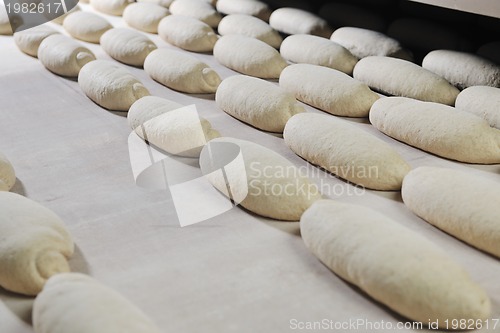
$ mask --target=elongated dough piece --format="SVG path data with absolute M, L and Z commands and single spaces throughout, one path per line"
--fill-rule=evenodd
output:
M 146 59 L 144 65 L 145 71 L 155 80 L 172 89 L 187 93 L 215 93 L 221 81 L 219 75 L 211 68 L 207 65 L 191 55 L 176 51 L 167 49 L 159 49 L 150 53 Z
M 375 190 L 400 190 L 404 176 L 412 169 L 405 160 L 389 145 L 376 137 L 354 126 L 343 120 L 326 115 L 309 113 L 294 115 L 286 124 L 283 136 L 286 144 L 294 152 L 314 165 L 318 165 L 336 175 L 355 184 Z
M 279 82 L 280 86 L 286 90 L 294 94 L 297 99 L 303 102 L 334 115 L 354 117 L 367 117 L 372 104 L 380 97 L 377 94 L 370 90 L 368 86 L 358 81 L 339 71 L 321 66 L 306 64 L 295 64 L 284 69 L 280 77 Z
M 142 2 L 147 3 L 151 3 L 156 4 L 162 6 L 166 8 L 170 8 L 169 7 L 174 0 L 138 0 L 136 1 L 140 3 Z
M 309 178 L 301 173 L 289 160 L 269 149 L 252 142 L 233 138 L 223 137 L 211 141 L 204 147 L 200 156 L 200 165 L 202 172 L 217 190 L 226 196 L 230 197 L 243 207 L 256 214 L 278 220 L 295 221 L 299 220 L 302 214 L 314 201 L 319 200 L 321 196 L 316 185 L 310 182 Z M 215 165 L 221 162 L 216 158 L 224 152 L 223 147 L 228 144 L 237 145 L 241 151 L 242 164 L 229 165 L 224 168 L 226 175 L 216 171 Z
M 35 332 L 40 333 L 61 333 L 72 332 L 85 333 L 96 332 L 119 333 L 157 333 L 161 332 L 153 322 L 137 307 L 119 293 L 88 276 L 77 273 L 65 273 L 52 277 L 34 302 L 32 318 Z
M 410 145 L 443 157 L 467 163 L 492 164 L 500 163 L 500 131 L 490 127 L 486 121 L 470 113 L 440 104 L 420 101 L 399 97 L 387 97 L 379 100 L 373 104 L 370 113 L 370 122 L 379 130 L 385 134 Z
M 420 167 L 411 171 L 403 180 L 402 197 L 407 207 L 414 213 L 433 225 L 454 236 L 480 249 L 500 257 L 500 205 L 500 183 L 462 171 L 452 169 L 431 167 Z
M 300 222 L 301 234 L 306 245 L 326 266 L 343 279 L 359 287 L 371 297 L 411 320 L 426 323 L 439 321 L 439 328 L 446 328 L 446 320 L 460 319 L 473 321 L 487 319 L 491 310 L 491 303 L 485 291 L 471 279 L 467 272 L 438 247 L 425 238 L 374 210 L 356 205 L 344 204 L 329 200 L 321 200 L 312 205 L 303 215 Z
M 7 192 L 0 192 L 0 233 L 2 237 L 0 241 L 0 286 L 11 291 L 27 295 L 35 295 L 39 293 L 48 278 L 56 274 L 69 271 L 68 259 L 73 254 L 74 248 L 73 242 L 61 219 L 50 210 L 37 203 L 18 194 Z
M 209 121 L 199 116 L 195 106 L 193 105 L 178 108 L 170 101 L 158 98 L 154 99 L 151 98 L 145 101 L 139 100 L 133 106 L 134 111 L 129 120 L 129 124 L 141 124 L 133 129 L 141 138 L 170 154 L 186 157 L 199 157 L 201 151 L 204 145 L 209 141 L 220 136 L 219 132 L 212 127 Z
M 218 39 L 218 37 L 212 28 L 204 22 L 191 17 L 176 15 L 171 15 L 162 19 L 158 27 L 158 32 L 161 38 L 173 45 L 186 50 L 194 52 L 211 52 Z
M 268 21 L 271 13 L 269 6 L 265 3 L 260 1 L 254 0 L 217 0 L 216 7 L 217 11 L 225 15 L 236 14 L 250 15 L 258 18 L 264 21 Z
M 142 31 L 150 33 L 157 33 L 159 24 L 162 19 L 170 14 L 169 10 L 162 6 L 156 4 L 150 3 L 133 3 L 126 7 L 123 13 L 123 19 L 129 26 Z
M 44 24 L 44 25 L 37 26 L 29 29 L 14 33 L 14 40 L 19 49 L 23 52 L 33 57 L 37 57 L 38 49 L 42 41 L 49 36 L 54 34 L 58 34 L 59 32 L 49 26 Z
M 66 17 L 78 11 L 82 11 L 81 10 L 80 6 L 76 5 L 76 6 L 66 13 L 51 20 L 52 23 L 57 23 L 55 24 L 63 25 L 63 23 Z M 49 13 L 51 12 L 47 11 L 48 14 L 51 14 Z
M 77 11 L 67 16 L 63 23 L 64 29 L 73 37 L 91 43 L 98 43 L 102 34 L 113 27 L 106 19 L 99 15 L 90 12 L 82 11 Z
M 240 75 L 236 75 L 223 80 L 216 93 L 216 100 L 217 106 L 227 113 L 234 117 L 255 127 L 266 131 L 282 133 L 286 123 L 290 117 L 298 113 L 305 112 L 304 108 L 298 103 L 294 96 L 278 86 L 270 82 L 260 79 L 248 76 Z
M 448 50 L 433 50 L 423 58 L 422 67 L 444 78 L 460 89 L 464 89 L 471 86 L 481 85 L 485 86 L 500 87 L 500 66 L 475 54 Z
M 283 33 L 292 35 L 295 34 L 309 34 L 329 38 L 333 31 L 328 25 L 326 21 L 312 13 L 304 10 L 289 7 L 285 7 L 274 10 L 272 13 L 269 20 L 271 27 Z
M 59 75 L 69 77 L 76 77 L 84 65 L 95 60 L 95 55 L 90 50 L 71 38 L 60 34 L 54 34 L 44 39 L 40 44 L 38 51 L 38 58 L 45 67 L 52 72 Z
M 97 11 L 107 14 L 117 16 L 121 16 L 124 10 L 129 4 L 133 3 L 133 0 L 90 0 L 90 5 Z
M 353 27 L 342 27 L 335 30 L 329 39 L 343 46 L 351 52 L 355 56 L 361 59 L 370 56 L 383 56 L 399 58 L 410 61 L 412 61 L 413 57 L 409 51 L 405 50 L 397 40 L 391 38 L 380 32 L 376 31 Z
M 266 79 L 274 79 L 279 77 L 281 72 L 287 65 L 286 61 L 282 58 L 278 51 L 269 45 L 259 40 L 241 35 L 227 35 L 220 38 L 215 45 L 213 52 L 214 56 L 218 62 L 227 67 L 243 74 Z
M 150 95 L 149 92 L 140 81 L 127 70 L 120 66 L 110 61 L 100 60 L 96 60 L 84 66 L 80 72 L 78 78 L 78 82 L 81 88 L 88 97 L 97 104 L 106 109 L 120 111 L 128 111 L 131 105 L 137 100 L 145 96 Z
M 372 88 L 385 94 L 412 98 L 424 101 L 440 103 L 453 106 L 459 90 L 453 86 L 443 78 L 411 62 L 390 57 L 371 56 L 361 59 L 355 66 L 353 75 L 355 79 L 362 81 Z
M 338 70 L 347 74 L 352 75 L 354 67 L 358 60 L 351 52 L 342 46 L 325 38 L 312 35 L 297 34 L 286 37 L 281 45 L 280 52 L 283 58 L 294 63 L 305 63 L 323 66 Z
M 0 191 L 9 191 L 14 185 L 16 181 L 16 177 L 14 169 L 12 165 L 5 155 L 3 155 L 0 151 Z
M 463 110 L 474 114 L 486 120 L 490 126 L 500 129 L 500 89 L 487 86 L 472 86 L 461 91 L 457 98 L 455 105 L 457 109 Z
M 177 15 L 188 16 L 199 20 L 209 25 L 210 27 L 215 28 L 217 27 L 222 18 L 221 16 L 210 3 L 202 0 L 175 0 L 169 8 L 172 14 Z
M 167 112 L 178 109 L 182 108 L 185 106 L 176 102 L 166 99 L 154 96 L 146 96 L 136 101 L 136 102 L 131 106 L 127 115 L 128 124 L 132 130 L 137 131 L 139 127 L 149 120 L 154 118 Z
M 110 30 L 109 30 L 101 36 L 100 43 L 104 51 L 113 58 L 121 62 L 129 65 L 143 67 L 145 59 L 153 50 L 157 49 L 157 47 L 148 37 L 141 33 L 127 28 L 115 28 Z
M 218 28 L 218 32 L 221 36 L 232 34 L 237 34 L 242 35 L 260 40 L 275 48 L 279 48 L 283 40 L 279 33 L 275 30 L 267 23 L 253 16 L 237 14 L 233 14 L 224 17 L 220 22 Z
M 13 33 L 12 28 L 10 24 L 9 18 L 7 14 L 6 7 L 2 5 L 1 7 L 0 5 L 0 35 L 12 35 Z

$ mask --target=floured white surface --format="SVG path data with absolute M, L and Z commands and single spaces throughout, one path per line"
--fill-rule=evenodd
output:
M 171 196 L 167 191 L 142 188 L 135 185 L 127 144 L 130 131 L 124 113 L 113 113 L 100 108 L 84 95 L 77 83 L 48 72 L 39 61 L 17 50 L 12 37 L 0 36 L 0 150 L 7 155 L 16 169 L 18 182 L 13 189 L 53 210 L 65 221 L 78 247 L 71 263 L 74 271 L 87 273 L 125 295 L 154 320 L 164 332 L 289 332 L 291 320 L 304 321 L 333 320 L 337 322 L 364 319 L 372 322 L 404 320 L 343 281 L 326 268 L 307 250 L 300 237 L 298 223 L 278 222 L 258 217 L 237 208 L 204 222 L 182 228 L 178 224 Z M 345 192 L 336 200 L 363 205 L 378 210 L 441 246 L 448 255 L 465 267 L 475 281 L 485 288 L 492 301 L 492 318 L 500 318 L 500 261 L 468 246 L 414 216 L 402 203 L 399 192 L 367 191 L 363 196 L 349 196 L 354 187 L 314 169 L 329 189 Z M 282 138 L 252 128 L 217 109 L 213 96 L 189 95 L 175 92 L 155 82 L 141 69 L 122 65 L 140 80 L 153 95 L 173 100 L 183 105 L 196 104 L 200 116 L 206 118 L 222 135 L 254 141 L 283 155 L 300 167 L 308 164 L 287 148 Z M 500 183 L 500 165 L 484 166 L 463 164 L 439 158 L 386 137 L 365 121 L 344 118 L 391 144 L 413 167 L 429 165 L 469 170 Z M 16 333 L 32 332 L 31 328 L 18 318 L 29 318 L 30 299 L 0 290 L 0 322 L 5 332 Z M 224 78 L 236 73 L 220 65 L 211 55 L 192 54 L 213 68 Z M 98 45 L 83 43 L 100 59 L 112 60 Z M 121 18 L 103 15 L 116 27 L 126 26 Z M 147 34 L 160 47 L 170 47 L 156 35 Z M 94 11 L 87 5 L 80 4 L 84 10 Z M 306 111 L 319 112 L 308 106 Z M 359 332 L 370 331 L 360 326 Z

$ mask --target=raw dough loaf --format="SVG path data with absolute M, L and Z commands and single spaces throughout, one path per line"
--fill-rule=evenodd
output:
M 129 112 L 128 121 L 131 126 L 139 137 L 170 154 L 187 157 L 199 157 L 201 151 L 204 145 L 209 141 L 220 136 L 219 132 L 213 129 L 209 121 L 199 116 L 194 105 L 183 107 L 174 102 L 160 98 L 150 96 L 142 99 L 133 104 Z
M 358 117 L 367 117 L 372 104 L 380 97 L 376 93 L 370 90 L 368 86 L 358 81 L 339 71 L 321 66 L 306 64 L 296 64 L 289 66 L 283 70 L 279 80 L 279 85 L 286 90 L 294 94 L 297 99 L 312 106 L 332 114 L 341 116 Z
M 281 45 L 280 52 L 283 58 L 294 63 L 305 63 L 323 66 L 335 69 L 351 75 L 358 59 L 351 54 L 351 52 L 342 46 L 325 38 L 312 35 L 297 34 L 286 37 Z
M 123 18 L 126 23 L 130 26 L 134 28 L 145 32 L 152 33 L 157 33 L 159 24 L 162 19 L 170 14 L 169 10 L 162 6 L 156 4 L 150 3 L 133 3 L 126 7 L 123 13 Z
M 27 295 L 35 295 L 39 293 L 48 278 L 55 274 L 69 271 L 68 259 L 73 254 L 74 248 L 73 242 L 62 221 L 58 216 L 48 209 L 33 201 L 15 193 L 5 192 L 0 192 L 0 236 L 0 285 L 7 290 Z
M 168 8 L 174 0 L 138 0 L 136 1 L 140 3 L 142 2 L 147 3 L 151 3 L 156 4 L 162 6 L 166 8 Z
M 10 24 L 9 18 L 7 14 L 6 7 L 2 4 L 0 4 L 0 35 L 12 35 L 13 33 L 12 28 Z
M 90 0 L 90 4 L 95 10 L 106 14 L 118 16 L 122 15 L 124 10 L 129 4 L 133 3 L 133 0 Z
M 308 113 L 294 116 L 287 122 L 284 132 L 284 140 L 288 147 L 298 155 L 313 164 L 318 165 L 339 177 L 361 186 L 377 190 L 400 190 L 404 176 L 412 169 L 393 148 L 383 141 L 343 120 L 326 115 Z
M 44 24 L 44 25 L 37 26 L 29 29 L 14 33 L 14 40 L 19 49 L 23 52 L 33 57 L 37 57 L 38 49 L 41 42 L 50 35 L 56 34 L 59 32 L 54 29 Z
M 486 86 L 473 86 L 464 90 L 458 95 L 455 106 L 459 109 L 472 113 L 484 119 L 493 127 L 500 129 L 500 89 Z
M 271 11 L 266 3 L 260 1 L 254 0 L 218 0 L 216 4 L 216 9 L 221 13 L 226 15 L 235 14 L 241 14 L 253 16 L 258 18 L 264 21 L 268 21 L 271 13 Z
M 361 59 L 370 56 L 385 56 L 399 58 L 410 61 L 414 60 L 410 52 L 404 49 L 398 41 L 379 32 L 360 28 L 350 27 L 341 27 L 333 32 L 330 39 L 335 42 L 343 46 L 351 52 L 355 56 Z
M 470 113 L 437 103 L 423 102 L 406 98 L 396 97 L 387 97 L 379 100 L 373 104 L 370 113 L 370 122 L 379 130 L 385 134 L 410 145 L 443 157 L 467 163 L 492 164 L 500 163 L 500 131 L 490 127 L 486 121 Z
M 144 69 L 153 79 L 166 86 L 175 90 L 187 93 L 215 93 L 221 81 L 217 72 L 204 63 L 189 54 L 167 49 L 159 49 L 150 53 L 146 59 L 144 65 Z
M 286 123 L 290 117 L 298 113 L 305 112 L 304 108 L 297 102 L 294 96 L 283 89 L 270 82 L 264 80 L 242 75 L 236 75 L 223 80 L 216 93 L 216 102 L 217 106 L 230 115 L 255 127 L 266 131 L 282 133 Z
M 83 91 L 92 101 L 106 109 L 120 111 L 128 111 L 131 105 L 137 100 L 145 96 L 151 95 L 141 82 L 126 69 L 110 61 L 100 60 L 96 60 L 85 65 L 80 72 L 78 79 L 78 83 Z
M 82 11 L 77 11 L 67 16 L 63 23 L 64 29 L 73 37 L 91 43 L 99 43 L 99 40 L 103 33 L 114 27 L 110 24 L 106 19 L 99 15 L 90 12 Z
M 276 30 L 286 34 L 309 34 L 329 38 L 333 31 L 328 25 L 326 21 L 312 13 L 307 11 L 295 8 L 286 7 L 277 9 L 271 14 L 269 21 L 270 25 Z
M 460 89 L 479 85 L 496 87 L 500 87 L 500 66 L 488 60 L 474 54 L 448 50 L 434 50 L 427 54 L 423 60 L 422 67 L 444 78 Z
M 136 101 L 132 106 L 131 106 L 127 115 L 128 124 L 133 131 L 138 131 L 140 126 L 149 120 L 161 115 L 167 112 L 178 109 L 183 108 L 184 106 L 176 102 L 166 99 L 154 96 L 146 96 Z
M 199 0 L 176 0 L 171 4 L 170 9 L 171 13 L 175 15 L 189 16 L 190 17 L 195 18 L 209 25 L 210 27 L 215 28 L 217 27 L 222 18 L 221 16 L 214 8 L 211 4 L 205 1 Z
M 223 137 L 211 141 L 204 147 L 200 156 L 200 165 L 202 172 L 217 190 L 226 196 L 231 198 L 248 210 L 259 215 L 279 220 L 292 221 L 298 221 L 303 212 L 315 201 L 322 198 L 316 185 L 310 182 L 309 178 L 301 173 L 291 162 L 276 152 L 252 142 L 233 138 Z M 213 165 L 221 162 L 216 159 L 221 146 L 232 144 L 239 147 L 244 164 L 230 164 L 224 167 L 226 177 L 219 171 L 215 172 Z M 232 193 L 227 193 L 229 188 Z
M 213 52 L 214 56 L 218 62 L 227 67 L 243 74 L 266 79 L 275 79 L 279 77 L 281 72 L 287 65 L 286 61 L 282 58 L 278 51 L 269 45 L 259 40 L 241 35 L 227 35 L 220 38 L 215 45 Z
M 95 55 L 88 49 L 71 38 L 60 34 L 54 34 L 44 39 L 40 44 L 38 51 L 38 58 L 45 67 L 52 72 L 59 75 L 69 77 L 76 77 L 84 65 L 95 60 Z
M 402 197 L 407 207 L 414 213 L 438 228 L 480 249 L 500 257 L 500 205 L 500 184 L 479 176 L 471 175 L 470 173 L 446 168 L 420 167 L 408 173 L 403 182 Z
M 186 50 L 194 52 L 211 52 L 218 39 L 218 37 L 212 28 L 204 22 L 191 17 L 176 15 L 171 15 L 162 19 L 158 28 L 158 32 L 161 38 L 173 45 Z
M 357 286 L 369 295 L 398 313 L 412 320 L 425 323 L 439 321 L 439 328 L 445 328 L 445 320 L 450 321 L 459 318 L 465 320 L 484 320 L 490 315 L 491 303 L 485 291 L 471 279 L 468 273 L 437 246 L 425 238 L 374 210 L 357 205 L 343 204 L 330 200 L 321 200 L 312 205 L 303 215 L 300 222 L 301 235 L 306 245 L 326 266 L 343 279 Z
M 283 40 L 280 34 L 265 22 L 255 17 L 247 15 L 233 14 L 224 17 L 220 22 L 218 28 L 218 33 L 223 36 L 231 34 L 237 34 L 242 35 L 260 40 L 275 48 L 279 48 Z
M 385 94 L 399 96 L 408 97 L 424 101 L 453 105 L 458 94 L 459 90 L 453 86 L 447 81 L 441 77 L 415 64 L 405 60 L 388 57 L 370 56 L 360 60 L 355 67 L 353 75 L 355 79 L 362 81 L 372 88 Z
M 66 13 L 60 16 L 55 18 L 56 19 L 51 20 L 52 23 L 56 23 L 57 24 L 62 25 L 66 17 L 73 13 L 78 12 L 76 11 L 81 11 L 81 10 L 80 6 L 76 5 L 76 6 Z
M 161 332 L 149 318 L 137 307 L 117 292 L 105 286 L 88 276 L 77 273 L 66 273 L 55 276 L 49 280 L 43 290 L 36 299 L 33 306 L 33 326 L 36 333 L 65 333 L 69 332 L 88 333 L 95 332 L 118 333 L 157 333 Z
M 103 34 L 100 40 L 101 45 L 104 51 L 113 58 L 121 62 L 129 65 L 142 67 L 144 64 L 145 58 L 154 50 L 158 48 L 148 37 L 141 33 L 127 28 L 114 28 Z
M 16 177 L 15 172 L 13 167 L 9 161 L 6 157 L 6 156 L 1 153 L 0 154 L 0 191 L 9 191 L 14 185 L 16 181 Z

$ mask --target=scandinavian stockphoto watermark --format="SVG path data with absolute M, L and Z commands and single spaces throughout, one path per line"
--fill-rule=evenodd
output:
M 3 0 L 8 18 L 13 32 L 17 32 L 37 26 L 53 20 L 56 18 L 65 14 L 74 8 L 77 4 L 79 0 Z

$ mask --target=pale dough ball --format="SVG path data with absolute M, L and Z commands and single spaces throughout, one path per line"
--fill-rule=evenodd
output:
M 500 66 L 492 62 L 477 55 L 469 53 L 447 50 L 434 50 L 427 54 L 423 60 L 422 67 L 444 78 L 460 89 L 479 85 L 496 87 L 500 87 Z
M 151 3 L 162 6 L 166 8 L 170 8 L 169 7 L 174 0 L 137 0 L 137 2 L 142 3 L 140 2 Z
M 90 0 L 90 4 L 95 10 L 106 14 L 118 16 L 122 15 L 125 8 L 130 4 L 134 2 L 133 0 Z
M 173 15 L 177 15 L 188 16 L 199 20 L 209 25 L 210 27 L 215 28 L 217 27 L 222 18 L 221 16 L 214 8 L 211 4 L 205 1 L 201 0 L 175 0 L 169 8 Z
M 260 79 L 243 75 L 236 75 L 223 80 L 221 84 L 218 88 L 215 97 L 217 106 L 230 115 L 257 128 L 267 131 L 282 133 L 286 123 L 292 116 L 298 113 L 305 112 L 304 108 L 298 103 L 294 96 L 278 86 L 270 82 Z
M 61 219 L 50 210 L 35 202 L 18 194 L 7 192 L 0 192 L 0 234 L 2 238 L 0 245 L 0 285 L 10 291 L 27 295 L 35 295 L 40 292 L 47 279 L 56 274 L 69 271 L 68 259 L 72 256 L 74 249 L 73 242 Z
M 157 333 L 161 332 L 153 322 L 137 307 L 117 292 L 86 275 L 75 273 L 65 273 L 52 277 L 38 296 L 33 305 L 33 326 L 36 333 L 64 333 L 71 332 L 86 333 L 95 332 L 118 333 Z
M 476 53 L 480 56 L 490 60 L 496 63 L 496 64 L 500 64 L 500 41 L 495 41 L 497 42 L 492 42 L 485 44 L 480 47 L 479 48 Z
M 410 171 L 411 167 L 389 144 L 343 120 L 327 115 L 322 114 L 304 113 L 292 117 L 286 124 L 283 137 L 288 147 L 298 155 L 313 164 L 321 167 L 341 178 L 370 189 L 387 191 L 392 190 L 400 190 L 404 176 Z
M 216 9 L 221 13 L 226 15 L 235 14 L 241 14 L 253 16 L 258 18 L 264 21 L 268 21 L 271 13 L 271 11 L 266 3 L 260 1 L 254 0 L 218 0 L 216 4 Z
M 384 94 L 413 98 L 419 100 L 439 103 L 453 105 L 458 94 L 460 91 L 443 78 L 434 73 L 415 64 L 405 60 L 388 57 L 372 56 L 361 59 L 356 65 L 353 74 L 354 78 L 365 83 L 372 88 Z
M 210 122 L 205 119 L 200 117 L 194 105 L 183 107 L 174 102 L 160 98 L 150 96 L 141 99 L 132 105 L 131 110 L 132 114 L 128 116 L 129 123 L 137 135 L 146 141 L 168 153 L 179 156 L 197 158 L 205 144 L 209 141 L 220 136 L 219 132 L 212 128 Z
M 45 25 L 41 25 L 29 29 L 14 33 L 14 40 L 19 49 L 23 52 L 33 57 L 37 57 L 38 49 L 42 41 L 49 36 L 54 34 L 58 34 L 59 32 L 49 26 Z
M 137 100 L 145 96 L 150 95 L 149 92 L 140 81 L 127 70 L 119 65 L 110 61 L 100 60 L 96 60 L 85 65 L 80 72 L 78 76 L 78 83 L 83 91 L 92 101 L 106 109 L 120 111 L 128 111 L 131 105 Z
M 499 219 L 500 213 L 500 186 L 496 183 L 483 177 L 452 169 L 431 167 L 419 167 L 408 174 L 404 179 L 402 191 L 402 197 L 406 206 L 417 215 L 438 228 L 482 250 L 492 254 L 500 258 L 500 223 Z
M 385 134 L 410 145 L 439 156 L 467 163 L 492 164 L 500 163 L 500 130 L 490 127 L 486 121 L 470 113 L 437 103 L 426 102 L 400 97 L 385 97 L 374 103 L 370 111 L 370 122 L 379 130 Z
M 279 8 L 272 12 L 269 21 L 271 27 L 283 33 L 292 35 L 295 34 L 306 34 L 317 35 L 322 37 L 329 38 L 333 32 L 325 20 L 308 11 L 295 8 L 286 7 L 284 8 Z
M 9 18 L 7 14 L 6 8 L 5 6 L 0 4 L 0 35 L 12 35 L 13 33 L 12 28 L 10 24 Z
M 104 51 L 113 58 L 123 63 L 134 66 L 143 67 L 145 59 L 153 50 L 157 49 L 157 47 L 148 37 L 141 33 L 127 28 L 115 28 L 109 30 L 101 36 L 100 43 Z
M 130 26 L 134 28 L 145 32 L 154 33 L 158 33 L 158 27 L 159 23 L 165 16 L 170 15 L 169 10 L 162 6 L 156 4 L 150 3 L 134 3 L 126 7 L 123 13 L 123 18 L 126 23 Z
M 280 34 L 265 22 L 253 16 L 237 14 L 233 14 L 224 17 L 220 22 L 218 28 L 218 32 L 221 36 L 232 34 L 237 34 L 242 35 L 260 40 L 275 48 L 279 48 L 283 40 Z
M 303 174 L 288 160 L 274 151 L 253 142 L 226 137 L 213 139 L 204 147 L 200 156 L 200 163 L 201 171 L 214 187 L 224 195 L 239 204 L 246 209 L 256 214 L 274 219 L 288 221 L 297 221 L 305 210 L 315 201 L 322 198 L 316 185 L 310 181 L 309 177 Z M 224 166 L 225 175 L 216 167 L 221 161 L 217 159 L 217 155 L 223 154 L 227 145 L 235 146 L 241 151 L 234 162 Z
M 9 191 L 14 185 L 16 181 L 16 177 L 14 169 L 12 165 L 5 155 L 3 155 L 0 151 L 0 191 Z
M 295 64 L 284 69 L 279 79 L 280 86 L 294 95 L 299 100 L 303 102 L 319 109 L 338 116 L 361 117 L 367 117 L 372 104 L 380 97 L 376 93 L 370 90 L 368 86 L 352 78 L 346 74 L 333 69 L 321 66 L 306 64 Z
M 490 126 L 500 129 L 500 89 L 487 86 L 473 86 L 463 90 L 458 96 L 455 105 L 457 109 L 463 110 L 474 114 L 486 120 Z
M 276 49 L 265 43 L 259 40 L 241 35 L 227 35 L 220 38 L 215 45 L 213 52 L 215 59 L 224 66 L 241 73 L 248 75 L 266 79 L 273 79 L 278 78 L 282 70 L 288 65 Z
M 311 252 L 336 274 L 346 281 L 355 285 L 379 302 L 387 306 L 396 312 L 412 320 L 425 323 L 439 321 L 439 328 L 447 328 L 445 323 L 458 318 L 471 321 L 488 319 L 491 310 L 491 303 L 485 291 L 471 279 L 468 273 L 442 250 L 427 239 L 376 211 L 362 206 L 339 203 L 332 200 L 322 200 L 315 203 L 301 217 L 300 226 L 302 238 Z
M 218 38 L 218 37 L 214 31 L 210 26 L 203 22 L 191 17 L 176 15 L 171 15 L 162 19 L 158 27 L 158 33 L 162 39 L 173 45 L 188 51 L 197 52 L 211 52 Z
M 90 12 L 82 11 L 78 11 L 67 16 L 64 21 L 63 24 L 64 29 L 73 37 L 80 40 L 92 43 L 99 43 L 99 40 L 102 34 L 113 27 L 106 19 L 99 15 Z
M 71 38 L 60 34 L 53 34 L 42 41 L 38 50 L 38 58 L 45 67 L 52 72 L 59 75 L 69 77 L 76 77 L 84 65 L 95 60 L 95 55 L 88 49 Z
M 363 6 L 358 6 L 345 3 L 340 3 L 328 2 L 321 6 L 318 12 L 319 16 L 326 20 L 334 27 L 356 27 L 374 30 L 377 31 L 385 31 L 387 27 L 387 23 L 384 17 L 376 13 L 370 8 Z
M 178 103 L 170 100 L 154 96 L 146 96 L 136 101 L 132 106 L 131 106 L 127 115 L 128 123 L 131 129 L 135 131 L 139 131 L 139 127 L 149 120 L 161 115 L 167 112 L 174 110 L 179 109 L 184 107 L 184 105 Z
M 385 35 L 380 32 L 359 28 L 351 27 L 341 27 L 333 32 L 330 38 L 333 41 L 345 47 L 355 56 L 361 59 L 370 56 L 383 56 L 399 58 L 412 61 L 413 57 L 410 52 L 404 49 L 398 41 Z
M 281 45 L 280 52 L 283 58 L 294 63 L 305 63 L 323 66 L 338 70 L 350 75 L 352 75 L 354 67 L 358 60 L 351 52 L 342 46 L 325 38 L 312 35 L 297 34 L 286 37 Z
M 144 66 L 145 71 L 155 80 L 168 87 L 175 90 L 187 93 L 215 93 L 221 81 L 219 76 L 216 71 L 211 68 L 206 64 L 194 57 L 188 54 L 168 49 L 157 49 L 149 54 L 145 61 Z
M 78 11 L 82 11 L 81 10 L 80 6 L 76 5 L 76 6 L 66 13 L 50 21 L 53 23 L 57 23 L 56 24 L 62 25 L 66 17 L 73 13 L 74 13 Z

